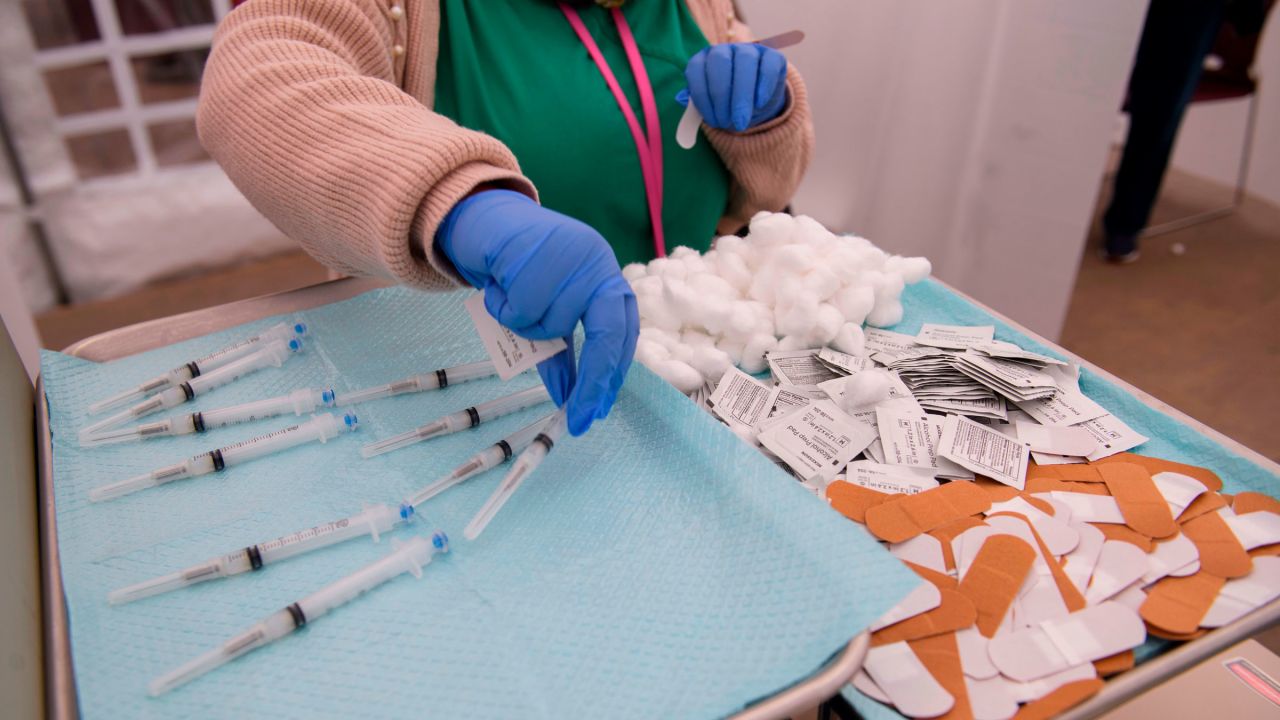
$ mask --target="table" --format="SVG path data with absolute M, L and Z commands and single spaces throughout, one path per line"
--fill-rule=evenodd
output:
M 296 290 L 260 297 L 141 323 L 89 337 L 62 350 L 69 355 L 100 362 L 135 354 L 265 317 L 337 302 L 389 284 L 371 278 L 346 278 Z M 48 414 L 42 383 L 38 385 L 37 431 L 41 440 L 39 448 L 39 494 L 43 604 L 45 615 L 46 708 L 50 716 L 60 719 L 78 717 L 67 614 L 58 557 Z M 1095 717 L 1243 639 L 1280 622 L 1280 601 L 1276 601 L 1239 621 L 1171 651 L 1109 681 L 1101 693 L 1062 716 L 1066 718 Z M 859 670 L 870 640 L 864 633 L 804 682 L 744 710 L 735 717 L 747 720 L 783 717 L 816 706 L 836 693 Z M 1048 345 L 1069 358 L 1129 392 L 1145 404 L 1183 422 L 1235 452 L 1280 475 L 1280 466 L 1089 362 L 1061 348 L 956 289 L 946 286 L 950 291 L 1026 335 Z

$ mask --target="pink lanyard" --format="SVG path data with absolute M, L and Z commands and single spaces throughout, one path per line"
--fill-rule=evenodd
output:
M 603 76 L 629 126 L 639 157 L 653 231 L 653 240 L 656 257 L 666 257 L 662 218 L 663 186 L 663 162 L 659 120 L 652 88 L 633 34 L 622 12 L 615 7 L 610 11 L 619 32 L 626 55 L 638 88 L 647 134 L 647 140 L 633 111 L 616 78 L 594 40 L 575 9 L 562 2 L 559 6 Z

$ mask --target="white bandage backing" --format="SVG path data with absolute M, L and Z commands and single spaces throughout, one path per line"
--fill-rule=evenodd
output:
M 1140 615 L 1119 603 L 1105 602 L 1096 606 L 1086 608 L 1061 619 L 1046 621 L 1032 628 L 994 637 L 989 644 L 988 651 L 993 663 L 1003 675 L 1018 681 L 1031 681 L 1140 646 L 1146 637 L 1146 629 Z

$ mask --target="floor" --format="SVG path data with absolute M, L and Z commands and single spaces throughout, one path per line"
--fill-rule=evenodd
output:
M 1104 263 L 1095 252 L 1101 236 L 1096 228 L 1082 262 L 1060 344 L 1269 458 L 1280 461 L 1280 305 L 1280 208 L 1248 197 L 1236 213 L 1204 224 L 1141 240 L 1142 257 L 1136 264 L 1117 266 Z M 1152 224 L 1228 204 L 1231 190 L 1193 176 L 1175 172 L 1167 178 Z M 1105 187 L 1099 200 L 1109 196 Z
M 1280 208 L 1249 198 L 1235 214 L 1199 226 L 1144 240 L 1142 260 L 1132 265 L 1114 266 L 1101 262 L 1091 248 L 1082 259 L 1073 300 L 1060 344 L 1274 460 L 1280 457 L 1280 329 Z M 122 297 L 51 311 L 36 319 L 46 347 L 59 348 L 99 332 L 148 319 L 324 281 L 326 270 L 298 251 L 207 274 L 159 283 Z M 1171 174 L 1155 216 L 1155 223 L 1228 201 L 1229 189 L 1177 172 Z

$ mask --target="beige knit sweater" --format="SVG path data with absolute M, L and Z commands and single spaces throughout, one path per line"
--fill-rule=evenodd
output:
M 479 183 L 496 181 L 536 197 L 536 191 L 507 147 L 489 135 L 466 129 L 432 111 L 440 16 L 438 0 L 251 0 L 229 14 L 218 29 L 203 80 L 197 122 L 202 143 L 256 208 L 321 262 L 347 274 L 385 276 L 423 289 L 442 288 L 461 282 L 447 259 L 435 252 L 431 238 L 448 211 Z M 742 134 L 706 129 L 706 134 L 726 164 L 734 181 L 721 230 L 736 228 L 759 209 L 779 210 L 790 200 L 812 155 L 813 133 L 804 84 L 792 67 L 788 79 L 792 102 L 780 118 Z M 730 0 L 686 0 L 693 16 L 712 44 L 749 40 L 748 30 L 734 16 Z

